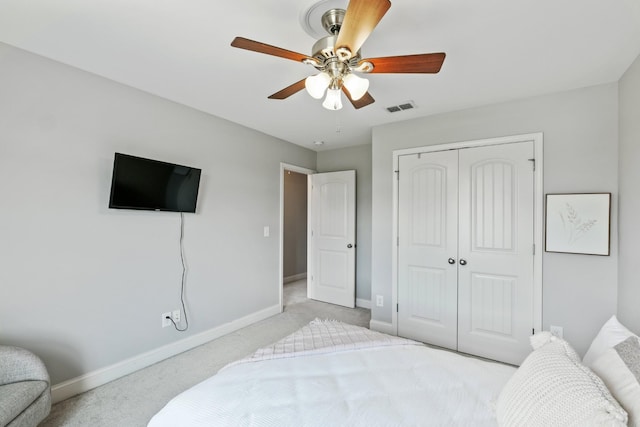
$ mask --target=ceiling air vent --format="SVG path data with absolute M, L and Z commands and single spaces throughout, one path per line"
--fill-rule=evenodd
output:
M 411 109 L 415 108 L 415 104 L 411 101 L 407 101 L 407 102 L 397 105 L 386 107 L 387 112 L 393 113 Z

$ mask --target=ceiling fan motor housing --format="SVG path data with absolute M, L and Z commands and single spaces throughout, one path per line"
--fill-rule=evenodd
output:
M 313 45 L 312 50 L 312 56 L 322 62 L 336 56 L 334 50 L 335 43 L 337 39 L 337 35 L 331 35 L 320 39 Z
M 315 43 L 312 48 L 312 54 L 311 56 L 319 61 L 321 66 L 315 66 L 319 69 L 325 69 L 330 61 L 340 60 L 350 69 L 356 67 L 361 58 L 361 52 L 359 51 L 348 60 L 344 61 L 336 55 L 335 48 L 337 37 L 337 35 L 333 35 L 322 38 Z

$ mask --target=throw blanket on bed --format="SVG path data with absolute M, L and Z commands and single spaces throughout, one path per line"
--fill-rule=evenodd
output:
M 361 327 L 340 322 L 336 320 L 322 320 L 317 318 L 297 331 L 271 345 L 259 349 L 253 354 L 245 358 L 231 363 L 225 366 L 221 370 L 238 364 L 276 359 L 297 357 L 315 354 L 319 354 L 378 347 L 404 345 L 425 345 L 412 340 L 388 335 Z

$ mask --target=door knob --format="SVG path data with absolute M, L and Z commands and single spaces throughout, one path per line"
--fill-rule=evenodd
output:
M 353 245 L 349 243 L 347 246 L 347 248 L 352 248 L 353 246 Z
M 448 261 L 448 263 L 453 265 L 456 262 L 454 258 L 449 258 Z
M 459 263 L 461 264 L 459 265 L 463 265 L 463 266 L 467 264 L 467 261 L 464 259 L 460 259 Z

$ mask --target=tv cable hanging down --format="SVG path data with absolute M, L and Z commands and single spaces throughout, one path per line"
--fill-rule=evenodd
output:
M 187 269 L 186 266 L 184 252 L 184 246 L 183 242 L 184 236 L 184 213 L 180 211 L 180 236 L 179 240 L 181 263 L 182 267 L 181 286 L 181 297 L 182 312 L 184 313 L 185 327 L 181 329 L 176 323 L 171 316 L 168 317 L 171 321 L 177 331 L 183 332 L 188 330 L 189 326 L 185 302 L 185 289 Z

